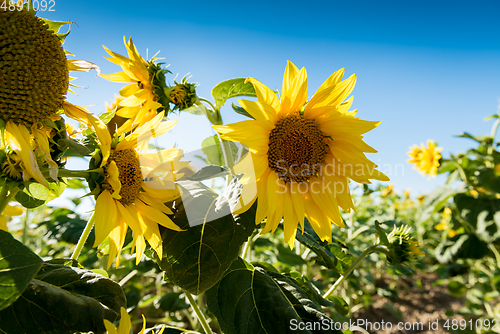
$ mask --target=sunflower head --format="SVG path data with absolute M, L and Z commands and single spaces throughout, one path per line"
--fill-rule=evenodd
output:
M 437 170 L 440 165 L 440 161 L 441 157 L 440 152 L 442 149 L 441 147 L 437 147 L 437 143 L 428 139 L 427 147 L 422 143 L 420 149 L 416 145 L 410 148 L 408 154 L 411 158 L 407 162 L 415 164 L 415 167 L 419 170 L 421 174 L 430 176 L 429 178 L 433 177 L 437 174 Z
M 43 20 L 24 10 L 6 11 L 1 10 L 0 15 L 0 117 L 7 122 L 11 121 L 17 124 L 23 124 L 30 125 L 47 119 L 58 111 L 62 105 L 67 91 L 69 82 L 68 69 L 65 53 L 58 37 Z
M 354 117 L 355 111 L 348 111 L 354 99 L 348 97 L 354 88 L 356 74 L 342 81 L 344 69 L 337 70 L 325 81 L 308 102 L 307 77 L 305 67 L 299 70 L 292 62 L 288 62 L 280 95 L 254 78 L 246 78 L 254 87 L 258 101 L 237 100 L 253 119 L 233 124 L 213 126 L 222 139 L 235 141 L 245 144 L 249 151 L 232 169 L 235 174 L 246 174 L 240 181 L 244 185 L 239 203 L 233 212 L 240 213 L 248 210 L 258 197 L 255 223 L 259 224 L 265 220 L 266 224 L 262 232 L 274 231 L 283 219 L 285 241 L 292 247 L 298 224 L 302 224 L 306 216 L 322 240 L 331 240 L 331 222 L 340 227 L 344 226 L 339 207 L 348 212 L 354 208 L 349 187 L 350 180 L 365 184 L 371 183 L 370 178 L 388 182 L 387 176 L 377 170 L 377 166 L 365 156 L 365 152 L 376 153 L 374 149 L 363 141 L 363 134 L 377 127 L 380 122 L 363 120 Z
M 394 264 L 401 264 L 406 262 L 410 262 L 414 259 L 415 255 L 425 255 L 419 250 L 423 247 L 418 246 L 420 242 L 414 240 L 413 236 L 410 235 L 411 228 L 407 225 L 403 225 L 398 228 L 395 226 L 393 230 L 387 237 L 389 242 L 389 246 L 390 254 L 388 258 L 389 263 Z
M 381 196 L 384 197 L 388 196 L 394 193 L 394 186 L 395 185 L 391 184 L 386 187 L 386 188 L 382 190 Z

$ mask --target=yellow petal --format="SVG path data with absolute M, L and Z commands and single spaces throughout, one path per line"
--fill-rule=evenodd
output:
M 297 112 L 301 109 L 307 100 L 307 76 L 305 68 L 302 68 L 292 82 L 291 85 L 287 91 L 283 91 L 280 113 L 281 116 L 285 117 L 292 113 Z
M 107 176 L 106 181 L 112 186 L 113 190 L 112 197 L 116 199 L 121 199 L 121 196 L 119 195 L 121 188 L 121 183 L 119 180 L 119 171 L 115 161 L 111 161 L 109 165 L 107 166 L 106 170 Z
M 48 187 L 48 184 L 46 180 L 43 176 L 40 170 L 35 156 L 32 150 L 30 142 L 31 138 L 29 131 L 26 127 L 22 126 L 18 126 L 9 120 L 6 125 L 6 138 L 7 142 L 12 149 L 20 156 L 26 170 L 28 174 L 41 184 Z
M 219 133 L 221 138 L 223 139 L 240 142 L 248 146 L 249 150 L 253 153 L 263 153 L 268 151 L 269 131 L 267 131 L 262 127 L 258 121 L 248 120 L 228 125 L 224 125 L 212 126 L 213 129 Z
M 121 307 L 120 314 L 121 312 L 121 316 L 120 323 L 118 329 L 118 334 L 129 334 L 131 329 L 131 321 L 129 316 L 124 307 Z
M 318 127 L 324 134 L 333 137 L 334 139 L 346 136 L 356 136 L 361 135 L 373 129 L 378 126 L 382 122 L 378 121 L 367 121 L 354 118 L 346 116 L 338 116 L 334 117 L 331 117 L 320 122 L 319 121 Z
M 112 74 L 100 74 L 100 76 L 107 80 L 115 82 L 124 82 L 137 83 L 137 79 L 131 77 L 123 71 Z
M 1 214 L 3 215 L 10 216 L 18 216 L 23 214 L 26 209 L 22 207 L 18 206 L 15 206 L 7 205 Z
M 109 321 L 105 319 L 103 319 L 106 330 L 107 330 L 107 334 L 118 334 L 116 327 Z
M 7 222 L 7 218 L 5 216 L 1 215 L 0 216 L 0 230 L 4 230 L 4 231 L 8 232 Z
M 98 246 L 103 242 L 106 237 L 108 237 L 112 229 L 115 227 L 117 218 L 117 209 L 115 201 L 108 190 L 104 190 L 98 197 L 96 201 L 95 208 L 95 224 L 94 228 L 95 232 L 95 238 L 94 247 Z
M 182 229 L 175 224 L 169 217 L 159 210 L 152 206 L 148 206 L 141 201 L 135 201 L 134 203 L 140 213 L 145 217 L 161 225 L 173 230 L 178 231 L 182 231 Z
M 260 123 L 262 127 L 269 131 L 271 131 L 275 126 L 277 119 L 276 111 L 266 103 L 261 103 L 252 101 L 242 100 L 237 100 L 245 110 L 251 115 Z
M 257 80 L 250 77 L 245 80 L 245 83 L 251 82 L 254 87 L 258 99 L 260 103 L 265 103 L 269 105 L 273 109 L 278 113 L 280 106 L 280 102 L 275 92 Z
M 292 90 L 293 82 L 299 72 L 299 70 L 295 64 L 288 60 L 283 79 L 282 90 L 282 94 L 283 96 L 288 93 Z
M 33 135 L 35 136 L 38 146 L 38 148 L 43 155 L 42 158 L 49 166 L 49 175 L 54 181 L 58 182 L 58 177 L 57 179 L 58 171 L 58 166 L 52 159 L 50 153 L 50 148 L 48 139 L 46 131 L 39 129 L 32 129 Z

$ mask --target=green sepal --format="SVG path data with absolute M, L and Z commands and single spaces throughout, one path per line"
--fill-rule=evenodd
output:
M 69 35 L 71 28 L 71 24 L 74 22 L 66 21 L 54 21 L 44 18 L 39 18 L 42 20 L 48 25 L 48 30 L 52 31 L 61 41 L 61 44 L 63 44 L 65 40 L 65 38 Z M 64 33 L 60 33 L 59 31 L 65 24 L 69 24 L 68 31 Z

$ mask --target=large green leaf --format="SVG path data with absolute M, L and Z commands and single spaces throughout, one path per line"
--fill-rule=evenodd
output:
M 443 240 L 438 246 L 435 251 L 436 258 L 440 263 L 445 264 L 454 262 L 458 259 L 481 259 L 490 252 L 488 245 L 484 242 L 478 239 L 476 235 L 472 234 L 460 234 L 451 238 Z
M 471 227 L 475 229 L 474 233 L 478 236 L 479 239 L 487 243 L 494 242 L 500 238 L 500 199 L 494 199 L 483 196 L 476 198 L 474 198 L 465 194 L 458 194 L 454 199 L 456 205 L 459 212 L 463 219 L 469 223 Z
M 126 307 L 126 301 L 124 293 L 120 286 L 115 282 L 91 271 L 57 264 L 50 264 L 46 263 L 28 285 L 26 289 L 16 302 L 0 312 L 0 332 L 9 334 L 26 333 L 34 334 L 55 333 L 93 332 L 97 334 L 106 333 L 103 320 L 106 319 L 112 322 L 120 318 L 120 307 Z
M 168 280 L 193 294 L 200 294 L 215 284 L 238 255 L 241 245 L 248 239 L 255 227 L 255 206 L 250 209 L 242 215 L 232 215 L 229 207 L 234 207 L 241 191 L 241 186 L 235 178 L 223 194 L 218 195 L 200 182 L 189 181 L 179 182 L 183 190 L 182 202 L 174 213 L 172 220 L 185 231 L 179 232 L 167 229 L 162 232 L 164 258 L 159 263 Z
M 48 182 L 49 188 L 46 187 L 39 183 L 29 182 L 22 191 L 20 191 L 15 195 L 15 199 L 22 205 L 27 208 L 35 208 L 44 204 L 48 201 L 52 200 L 60 196 L 66 187 L 66 183 L 62 182 L 57 183 L 53 182 Z
M 215 165 L 209 165 L 203 167 L 198 171 L 194 174 L 188 177 L 184 176 L 183 179 L 184 180 L 186 179 L 192 181 L 201 181 L 223 176 L 227 175 L 230 171 L 224 167 Z
M 319 264 L 324 266 L 329 269 L 333 270 L 342 275 L 351 265 L 356 258 L 348 253 L 346 247 L 337 242 L 329 243 L 321 240 L 306 218 L 305 220 L 304 234 L 299 227 L 296 237 L 297 240 L 308 248 L 317 255 L 316 260 Z
M 225 160 L 219 139 L 217 135 L 206 138 L 202 143 L 202 149 L 203 153 L 207 156 L 206 161 L 209 164 L 217 166 L 223 166 Z M 234 142 L 229 142 L 234 162 L 236 160 L 239 150 Z
M 212 91 L 212 96 L 214 97 L 216 104 L 216 108 L 219 109 L 224 105 L 226 100 L 234 97 L 243 96 L 256 97 L 256 93 L 254 88 L 251 83 L 245 83 L 246 78 L 234 78 L 236 79 L 231 79 L 221 82 L 214 87 Z
M 300 333 L 343 333 L 332 328 L 333 323 L 310 298 L 295 280 L 275 272 L 267 272 L 259 267 L 255 267 L 240 258 L 235 261 L 216 285 L 206 292 L 207 301 L 209 310 L 216 315 L 223 332 L 227 334 L 284 333 L 296 333 L 298 328 L 303 329 Z M 328 326 L 319 326 L 322 324 L 328 324 Z M 312 330 L 314 325 L 316 330 Z
M 0 230 L 0 310 L 4 309 L 14 302 L 22 293 L 26 288 L 31 279 L 36 275 L 43 263 L 42 259 L 40 258 L 20 242 L 14 239 L 10 233 Z

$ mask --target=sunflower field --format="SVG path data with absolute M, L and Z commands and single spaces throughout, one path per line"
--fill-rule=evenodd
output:
M 117 73 L 102 74 L 99 64 L 79 59 L 64 47 L 72 22 L 45 20 L 42 7 L 56 4 L 52 1 L 0 1 L 0 333 L 17 334 L 93 333 L 98 334 L 222 333 L 229 334 L 294 333 L 500 333 L 500 154 L 496 137 L 500 113 L 489 116 L 492 132 L 483 136 L 463 132 L 458 140 L 469 140 L 470 150 L 446 157 L 435 141 L 424 138 L 409 149 L 406 162 L 422 174 L 422 180 L 444 174 L 447 180 L 430 193 L 415 198 L 409 191 L 398 193 L 387 174 L 374 162 L 377 152 L 364 137 L 370 131 L 376 132 L 380 121 L 365 120 L 362 112 L 351 109 L 357 75 L 345 76 L 343 67 L 332 74 L 318 87 L 309 87 L 307 72 L 290 61 L 283 63 L 282 87 L 275 89 L 249 75 L 223 81 L 213 87 L 210 99 L 198 96 L 197 85 L 187 77 L 172 81 L 172 73 L 158 56 L 149 57 L 137 49 L 132 39 L 124 36 L 122 50 L 104 48 Z M 188 154 L 174 144 L 158 145 L 158 138 L 177 128 L 172 116 L 188 113 L 209 121 L 214 135 L 203 141 L 197 154 Z M 80 88 L 73 72 L 97 76 L 96 81 L 123 83 L 114 101 L 98 114 L 69 101 Z M 224 124 L 222 116 L 236 112 L 244 121 Z M 78 161 L 81 169 L 69 168 L 70 161 Z M 60 205 L 62 197 L 73 206 Z

